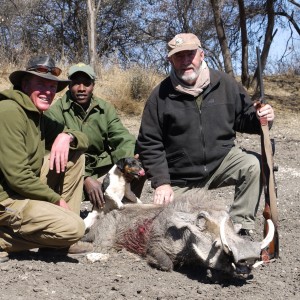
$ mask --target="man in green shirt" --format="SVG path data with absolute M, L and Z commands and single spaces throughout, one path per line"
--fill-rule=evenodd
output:
M 84 161 L 83 151 L 87 148 L 88 143 L 87 138 L 82 132 L 69 129 L 58 123 L 44 116 L 44 112 L 50 107 L 56 93 L 64 89 L 70 81 L 57 78 L 62 71 L 55 65 L 53 58 L 46 55 L 30 58 L 26 70 L 14 71 L 9 78 L 14 87 L 0 92 L 0 128 L 1 132 L 0 155 L 0 263 L 8 259 L 7 253 L 28 250 L 34 248 L 55 248 L 62 249 L 61 253 L 84 253 L 92 249 L 91 245 L 83 242 L 75 243 L 83 236 L 85 229 L 84 223 L 79 216 L 83 183 Z M 50 153 L 45 159 L 45 149 L 49 149 Z
M 134 156 L 135 138 L 123 125 L 113 105 L 95 96 L 93 93 L 96 77 L 95 73 L 92 67 L 83 63 L 79 63 L 71 66 L 68 72 L 68 77 L 70 80 L 69 89 L 62 98 L 57 100 L 46 113 L 48 117 L 58 122 L 63 124 L 68 128 L 77 130 L 85 133 L 89 141 L 89 146 L 85 154 L 86 161 L 84 185 L 84 195 L 86 199 L 90 200 L 92 204 L 98 208 L 103 207 L 104 201 L 101 186 L 101 179 L 118 160 L 125 157 L 130 157 Z M 137 180 L 133 178 L 131 185 L 134 192 L 139 196 L 143 187 L 144 179 Z

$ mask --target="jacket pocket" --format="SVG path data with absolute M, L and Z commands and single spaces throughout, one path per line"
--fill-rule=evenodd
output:
M 231 141 L 231 143 L 225 143 L 221 145 L 221 148 L 230 149 L 235 146 L 234 145 Z
M 183 149 L 181 149 L 174 152 L 167 154 L 166 157 L 167 160 L 170 173 L 178 172 L 180 169 L 180 173 L 185 172 L 186 168 L 189 168 L 193 166 L 193 165 L 189 157 L 185 152 Z
M 7 226 L 12 228 L 15 232 L 18 232 L 21 226 L 23 217 L 23 211 L 26 206 L 27 205 L 29 200 L 28 199 L 24 199 L 20 200 L 17 198 L 14 200 L 10 198 L 7 199 L 1 202 L 0 209 L 0 221 L 1 225 Z
M 180 160 L 186 156 L 185 152 L 183 150 L 180 150 L 173 152 L 166 155 L 166 160 L 167 158 L 168 163 L 173 163 L 179 160 Z

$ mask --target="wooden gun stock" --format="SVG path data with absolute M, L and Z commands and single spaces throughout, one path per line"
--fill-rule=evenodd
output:
M 278 223 L 277 200 L 277 190 L 274 173 L 275 169 L 273 161 L 273 157 L 275 150 L 275 144 L 274 140 L 270 141 L 268 122 L 266 118 L 260 118 L 261 130 L 261 149 L 262 171 L 262 181 L 265 198 L 265 205 L 264 209 L 263 214 L 265 220 L 263 233 L 264 237 L 267 235 L 269 229 L 268 227 L 267 220 L 270 219 L 273 221 L 275 228 L 275 232 L 274 237 L 272 241 L 267 249 L 263 250 L 262 255 L 262 260 L 265 262 L 269 262 L 271 259 L 279 257 L 279 246 Z M 264 88 L 263 84 L 262 75 L 260 55 L 260 50 L 257 46 L 256 51 L 257 55 L 258 71 L 258 84 L 260 91 L 260 102 L 258 105 L 265 106 L 264 92 Z

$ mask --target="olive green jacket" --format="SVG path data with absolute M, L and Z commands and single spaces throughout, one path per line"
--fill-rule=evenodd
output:
M 83 133 L 72 130 L 68 130 L 62 125 L 46 117 L 39 112 L 29 97 L 18 90 L 10 89 L 0 92 L 0 134 L 1 138 L 0 145 L 0 202 L 14 195 L 20 195 L 25 198 L 48 201 L 53 203 L 59 200 L 61 197 L 41 181 L 39 177 L 45 153 L 45 147 L 50 150 L 53 142 L 57 135 L 63 131 L 72 133 L 76 138 L 76 145 L 75 149 L 83 151 L 87 149 L 88 143 L 87 138 Z
M 92 176 L 97 178 L 103 175 L 107 172 L 107 168 L 122 158 L 129 157 L 134 155 L 135 137 L 129 133 L 120 120 L 113 105 L 97 97 L 92 95 L 91 104 L 88 110 L 86 111 L 72 99 L 69 90 L 62 98 L 57 100 L 45 114 L 52 119 L 57 121 L 72 129 L 78 130 L 86 134 L 89 140 L 89 145 L 88 149 L 85 153 L 86 159 L 86 172 L 85 176 Z

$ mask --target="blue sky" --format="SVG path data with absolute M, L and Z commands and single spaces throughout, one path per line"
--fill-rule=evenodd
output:
M 281 56 L 285 50 L 286 47 L 286 43 L 290 36 L 290 31 L 288 30 L 284 30 L 279 28 L 277 34 L 275 35 L 273 43 L 271 47 L 271 56 L 274 57 Z M 294 46 L 295 48 L 300 50 L 300 39 L 297 32 L 295 31 L 293 32 L 294 42 Z

